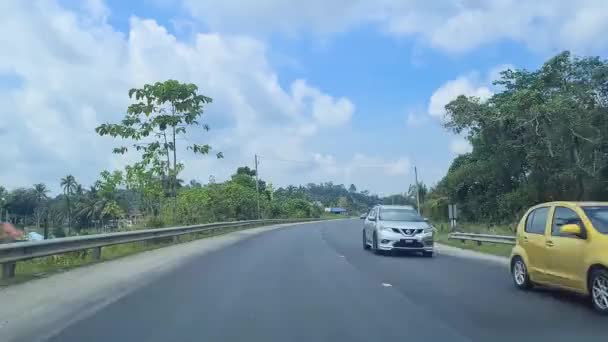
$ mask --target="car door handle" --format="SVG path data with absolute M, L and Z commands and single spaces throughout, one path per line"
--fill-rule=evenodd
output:
M 546 241 L 546 245 L 549 247 L 553 247 L 554 245 L 555 244 L 551 241 Z

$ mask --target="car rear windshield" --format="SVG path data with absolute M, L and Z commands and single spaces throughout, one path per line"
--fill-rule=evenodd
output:
M 381 209 L 379 218 L 383 221 L 408 221 L 421 222 L 425 220 L 420 216 L 418 214 L 415 210 L 409 209 L 395 209 L 389 208 L 387 209 Z
M 596 206 L 592 207 L 583 207 L 584 210 L 587 216 L 596 230 L 604 234 L 608 234 L 608 206 Z

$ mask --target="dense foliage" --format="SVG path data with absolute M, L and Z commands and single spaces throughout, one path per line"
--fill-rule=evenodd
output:
M 456 133 L 465 133 L 473 148 L 471 153 L 461 155 L 454 160 L 446 175 L 432 190 L 425 205 L 426 214 L 443 216 L 448 202 L 459 204 L 461 218 L 469 221 L 512 222 L 528 207 L 537 203 L 556 200 L 608 200 L 608 62 L 597 57 L 579 58 L 564 52 L 547 61 L 538 71 L 508 70 L 501 73 L 501 78 L 494 83 L 501 90 L 485 102 L 477 98 L 461 96 L 447 105 L 446 127 Z
M 41 232 L 48 226 L 48 233 L 57 236 L 96 231 L 110 231 L 133 224 L 137 227 L 157 227 L 184 224 L 193 224 L 220 221 L 254 219 L 258 217 L 257 202 L 259 198 L 262 218 L 297 218 L 320 217 L 325 207 L 341 206 L 355 214 L 366 211 L 370 206 L 379 203 L 412 204 L 411 198 L 406 195 L 396 195 L 382 199 L 365 191 L 357 192 L 351 187 L 349 192 L 344 185 L 336 185 L 332 183 L 312 184 L 274 189 L 263 180 L 259 180 L 259 197 L 256 192 L 255 171 L 247 167 L 239 167 L 229 180 L 221 183 L 210 182 L 204 185 L 194 180 L 185 186 L 179 178 L 175 203 L 170 195 L 165 194 L 162 189 L 162 179 L 146 179 L 147 175 L 141 175 L 142 180 L 134 176 L 130 165 L 125 171 L 102 172 L 93 186 L 85 188 L 70 174 L 59 181 L 64 192 L 54 197 L 48 197 L 48 191 L 43 184 L 37 184 L 29 188 L 19 188 L 9 191 L 0 186 L 0 221 L 7 220 L 21 226 L 39 227 Z M 132 186 L 141 183 L 147 186 Z

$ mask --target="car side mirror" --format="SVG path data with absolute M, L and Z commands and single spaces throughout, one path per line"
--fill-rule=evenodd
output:
M 369 221 L 376 221 L 376 218 L 374 217 L 369 217 L 369 219 L 368 217 Z
M 573 235 L 580 236 L 581 234 L 581 227 L 577 224 L 566 224 L 561 226 L 560 231 L 563 234 Z

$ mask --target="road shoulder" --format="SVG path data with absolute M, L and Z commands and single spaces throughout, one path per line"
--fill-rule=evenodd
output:
M 435 245 L 437 250 L 440 255 L 447 255 L 455 257 L 466 258 L 480 260 L 501 265 L 508 266 L 510 260 L 506 257 L 498 256 L 494 255 L 461 248 L 451 246 L 443 244 L 436 243 Z

